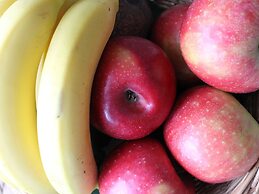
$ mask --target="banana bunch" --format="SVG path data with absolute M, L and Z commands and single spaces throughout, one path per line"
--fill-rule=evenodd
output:
M 0 120 L 0 179 L 10 185 L 30 194 L 90 194 L 97 185 L 97 169 L 92 150 L 90 135 L 89 113 L 91 88 L 96 68 L 103 50 L 110 36 L 113 29 L 117 12 L 119 8 L 118 0 L 0 0 Z

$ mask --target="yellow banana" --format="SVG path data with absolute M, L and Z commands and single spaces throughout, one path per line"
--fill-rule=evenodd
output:
M 38 65 L 43 51 L 47 49 L 50 37 L 53 33 L 60 9 L 63 4 L 63 0 L 19 0 L 6 10 L 1 18 L 0 27 L 0 90 L 1 88 L 0 100 L 0 179 L 4 180 L 7 184 L 11 184 L 17 188 L 28 193 L 39 194 L 54 194 L 56 192 L 49 182 L 43 168 L 39 152 L 37 137 L 37 133 L 35 95 L 35 84 Z
M 110 36 L 114 26 L 116 16 L 119 6 L 118 0 L 80 0 L 74 4 L 65 14 L 62 18 L 52 38 L 45 60 L 39 85 L 37 111 L 38 136 L 41 156 L 45 171 L 53 187 L 61 194 L 90 194 L 97 185 L 97 172 L 96 165 L 92 151 L 90 136 L 89 109 L 92 83 L 97 65 L 103 50 Z
M 46 50 L 42 55 L 38 68 L 36 79 L 35 97 L 36 101 L 36 106 L 37 108 L 37 103 L 38 89 L 39 81 L 40 83 L 41 74 L 44 62 L 46 53 Z M 59 12 L 59 14 L 57 20 L 56 25 L 58 24 L 60 20 L 68 9 L 77 1 L 79 0 L 64 0 L 64 2 Z
M 42 73 L 43 66 L 45 59 L 46 52 L 43 52 L 42 56 L 41 57 L 40 62 L 38 66 L 36 78 L 35 89 L 35 94 L 36 108 L 37 110 L 37 104 L 39 85 L 41 77 L 41 73 Z
M 66 12 L 74 3 L 78 1 L 79 0 L 65 0 L 65 1 L 60 11 L 59 18 L 58 16 L 59 20 L 60 20 Z
M 0 18 L 2 14 L 17 0 L 0 0 Z

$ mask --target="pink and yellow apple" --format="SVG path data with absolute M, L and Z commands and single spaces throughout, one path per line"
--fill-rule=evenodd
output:
M 196 85 L 201 82 L 194 73 L 190 69 L 187 65 L 183 58 L 180 48 L 180 31 L 182 23 L 187 11 L 190 4 L 186 3 L 187 4 L 180 4 L 173 6 L 162 13 L 156 20 L 152 30 L 152 34 L 151 39 L 157 44 L 165 51 L 174 67 L 176 74 L 177 84 L 182 88 L 190 87 Z
M 91 118 L 92 124 L 99 130 L 112 137 L 122 139 L 132 139 L 141 138 L 148 135 L 160 126 L 164 121 L 168 115 L 173 104 L 176 93 L 176 87 L 174 70 L 169 60 L 166 56 L 162 49 L 147 39 L 131 36 L 121 36 L 110 40 L 107 45 L 104 51 L 95 76 L 92 93 Z
M 100 172 L 99 181 L 99 189 L 101 194 L 165 194 L 194 194 L 192 186 L 186 187 L 178 176 L 165 151 L 161 144 L 156 140 L 148 138 L 125 142 L 121 145 L 113 152 L 112 152 L 104 162 Z
M 173 155 L 177 160 L 187 171 L 200 180 L 211 183 L 219 183 L 226 182 L 244 175 L 253 165 L 259 159 L 259 126 L 257 122 L 239 102 L 234 97 L 227 93 L 209 86 L 200 86 L 188 90 L 180 96 L 175 106 L 164 127 L 164 139 L 170 150 Z
M 259 0 L 241 0 L 237 1 L 231 0 L 194 0 L 190 6 L 181 28 L 180 40 L 181 50 L 185 60 L 193 72 L 201 79 L 208 84 L 224 91 L 235 93 L 247 93 L 255 91 L 259 89 L 259 16 L 258 12 L 259 8 Z

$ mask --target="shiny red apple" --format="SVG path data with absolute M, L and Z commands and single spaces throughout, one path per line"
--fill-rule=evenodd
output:
M 113 152 L 112 152 L 104 162 L 100 172 L 99 181 L 99 189 L 101 194 L 166 194 L 189 194 L 193 193 L 193 187 L 186 187 L 177 174 L 161 144 L 156 140 L 149 138 L 142 139 L 125 142 L 121 145 Z
M 180 48 L 180 31 L 183 20 L 189 7 L 190 3 L 185 4 L 179 4 L 171 7 L 163 12 L 156 20 L 152 30 L 152 34 L 151 39 L 157 44 L 165 51 L 174 67 L 176 74 L 177 83 L 179 86 L 184 88 L 196 85 L 201 82 L 194 73 L 190 69 L 187 65 L 183 58 Z
M 258 12 L 259 8 L 259 0 L 240 0 L 236 1 L 232 0 L 194 0 L 187 12 L 181 28 L 180 43 L 183 56 L 192 71 L 201 79 L 208 84 L 219 89 L 229 92 L 236 93 L 246 93 L 255 91 L 259 89 L 259 16 Z
M 220 183 L 232 180 L 244 175 L 253 165 L 259 159 L 259 126 L 257 122 L 239 102 L 231 95 L 227 93 L 209 86 L 200 86 L 188 90 L 180 96 L 173 110 L 164 127 L 164 135 L 165 141 L 173 155 L 177 160 L 187 171 L 200 180 L 211 183 Z
M 164 121 L 168 115 L 173 104 L 176 93 L 176 89 L 174 69 L 162 49 L 147 39 L 131 36 L 121 36 L 110 40 L 107 45 L 104 51 L 95 76 L 92 92 L 91 115 L 91 124 L 104 133 L 115 138 L 124 139 L 134 139 L 146 136 L 159 127 Z

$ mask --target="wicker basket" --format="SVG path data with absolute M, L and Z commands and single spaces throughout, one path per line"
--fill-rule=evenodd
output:
M 244 175 L 244 176 L 232 181 L 220 184 L 216 184 L 214 185 L 205 183 L 195 179 L 195 186 L 197 194 L 259 194 L 259 158 L 257 163 L 253 166 L 249 172 Z M 252 115 L 259 123 L 259 91 L 252 93 L 248 94 L 236 95 L 235 96 L 240 102 Z M 177 4 L 186 3 L 191 3 L 193 0 L 150 0 L 154 5 L 162 9 L 166 9 Z
M 191 0 L 149 0 L 158 6 L 162 8 L 166 9 L 174 5 L 184 3 L 190 3 L 193 1 Z

